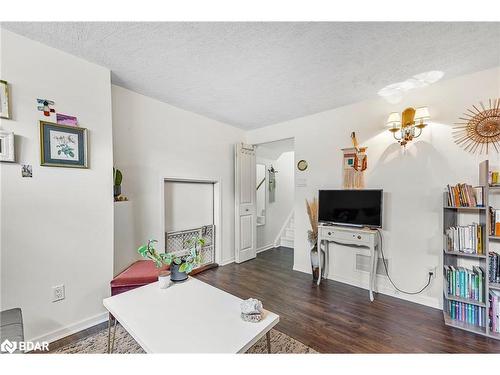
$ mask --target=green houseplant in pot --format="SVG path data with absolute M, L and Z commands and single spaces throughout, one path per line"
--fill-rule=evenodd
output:
M 119 169 L 115 168 L 113 168 L 114 191 L 114 196 L 115 198 L 119 196 L 121 193 L 121 186 L 122 180 L 123 178 L 122 173 Z
M 148 240 L 148 243 L 138 248 L 138 253 L 145 258 L 153 260 L 158 268 L 162 267 L 164 265 L 170 266 L 170 279 L 174 282 L 183 281 L 187 279 L 188 275 L 201 261 L 201 257 L 199 254 L 199 250 L 205 243 L 204 239 L 196 238 L 195 239 L 188 241 L 189 250 L 183 252 L 169 253 L 158 253 L 154 246 L 157 240 Z

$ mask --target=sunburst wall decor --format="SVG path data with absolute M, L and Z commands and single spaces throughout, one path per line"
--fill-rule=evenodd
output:
M 480 102 L 481 110 L 473 104 L 472 109 L 468 108 L 461 119 L 463 121 L 455 124 L 459 125 L 454 128 L 453 136 L 456 143 L 462 147 L 467 151 L 473 153 L 479 152 L 481 155 L 484 151 L 488 154 L 491 144 L 497 153 L 500 152 L 500 99 L 489 99 L 489 108 L 486 108 L 484 104 Z

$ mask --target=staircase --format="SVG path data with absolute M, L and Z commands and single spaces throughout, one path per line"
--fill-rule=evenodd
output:
M 280 241 L 280 246 L 292 248 L 294 247 L 294 216 L 292 215 L 289 220 L 281 236 Z

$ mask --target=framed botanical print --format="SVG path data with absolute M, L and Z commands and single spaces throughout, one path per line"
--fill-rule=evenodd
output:
M 10 109 L 9 90 L 9 86 L 7 82 L 2 80 L 0 80 L 0 118 L 9 119 L 10 119 Z
M 44 121 L 40 121 L 40 136 L 41 166 L 69 167 L 76 168 L 88 168 L 87 159 L 87 129 L 79 127 L 63 125 Z

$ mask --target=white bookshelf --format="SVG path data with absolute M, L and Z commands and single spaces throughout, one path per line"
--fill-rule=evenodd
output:
M 443 256 L 443 274 L 444 278 L 443 297 L 443 312 L 445 324 L 457 328 L 485 336 L 495 339 L 500 340 L 500 333 L 490 332 L 489 303 L 489 289 L 495 289 L 500 290 L 500 284 L 496 283 L 490 283 L 489 278 L 488 255 L 491 241 L 500 241 L 500 236 L 489 236 L 489 220 L 488 216 L 489 198 L 490 194 L 495 194 L 500 193 L 500 186 L 496 186 L 492 187 L 488 185 L 489 161 L 485 160 L 479 164 L 479 186 L 483 186 L 483 199 L 484 207 L 454 207 L 448 206 L 447 194 L 444 195 L 443 212 L 443 234 L 445 237 L 446 229 L 452 226 L 463 225 L 460 221 L 461 216 L 475 214 L 479 223 L 483 226 L 483 254 L 469 254 L 446 250 L 444 241 Z M 444 266 L 449 265 L 458 266 L 462 260 L 473 263 L 482 267 L 485 271 L 484 288 L 484 298 L 485 302 L 481 302 L 448 295 L 446 285 L 446 273 Z M 451 319 L 448 309 L 448 301 L 455 301 L 462 302 L 486 308 L 486 326 L 482 327 L 457 320 Z

